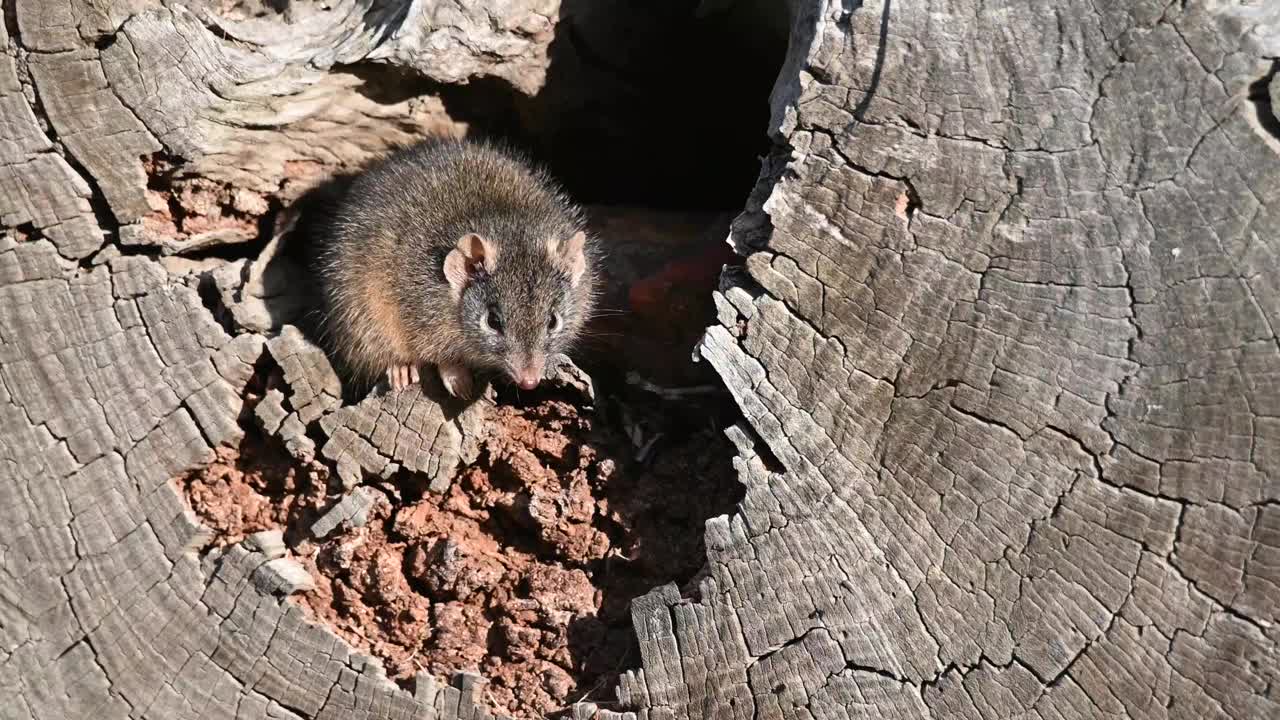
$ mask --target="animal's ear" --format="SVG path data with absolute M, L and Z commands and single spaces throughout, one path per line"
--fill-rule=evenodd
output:
M 548 250 L 569 275 L 572 284 L 577 285 L 585 272 L 586 266 L 585 250 L 586 236 L 583 231 L 577 231 L 563 246 L 558 239 L 554 238 L 547 241 Z
M 469 232 L 458 240 L 455 247 L 447 254 L 443 266 L 443 271 L 455 298 L 460 297 L 467 284 L 476 276 L 483 272 L 492 272 L 496 266 L 497 256 L 495 247 L 480 235 Z

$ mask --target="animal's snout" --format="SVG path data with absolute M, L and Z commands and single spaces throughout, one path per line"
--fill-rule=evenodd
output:
M 542 373 L 537 369 L 526 369 L 516 373 L 514 379 L 517 385 L 522 389 L 531 390 L 537 387 L 541 380 Z
M 543 378 L 545 367 L 545 358 L 540 354 L 532 353 L 525 355 L 519 355 L 508 359 L 508 369 L 512 379 L 519 388 L 526 390 L 531 390 L 537 387 Z

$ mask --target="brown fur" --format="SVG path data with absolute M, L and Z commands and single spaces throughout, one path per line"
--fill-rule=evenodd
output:
M 596 292 L 596 243 L 589 237 L 573 239 L 584 228 L 581 213 L 543 172 L 506 150 L 487 145 L 435 139 L 394 153 L 363 172 L 333 209 L 317 269 L 324 292 L 323 337 L 350 373 L 360 380 L 373 381 L 393 365 L 450 364 L 515 373 L 538 365 L 544 357 L 570 349 L 593 308 Z M 480 235 L 491 256 L 480 263 L 452 262 L 454 283 L 445 275 L 446 258 L 473 246 L 460 241 L 471 234 Z M 468 268 L 464 285 L 456 284 L 459 266 Z

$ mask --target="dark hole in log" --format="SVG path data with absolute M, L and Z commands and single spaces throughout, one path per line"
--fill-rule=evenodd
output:
M 1249 86 L 1248 97 L 1254 108 L 1259 126 L 1273 137 L 1280 140 L 1280 117 L 1273 101 L 1275 91 L 1272 87 L 1280 70 L 1280 60 L 1274 60 L 1268 72 L 1262 77 Z
M 624 204 L 669 209 L 738 211 L 760 172 L 759 157 L 768 151 L 769 95 L 785 54 L 787 22 L 773 15 L 785 12 L 781 4 L 755 0 L 727 3 L 657 0 L 648 2 L 637 0 L 567 0 L 562 6 L 545 86 L 533 99 L 517 95 L 500 81 L 481 81 L 442 92 L 450 112 L 484 134 L 514 139 L 549 166 L 577 200 L 590 204 Z M 698 13 L 699 4 L 725 8 Z
M 752 189 L 771 146 L 767 133 L 770 93 L 786 50 L 784 7 L 762 0 L 731 2 L 569 0 L 562 5 L 544 87 L 533 97 L 522 95 L 501 79 L 481 78 L 460 86 L 446 86 L 372 62 L 344 68 L 365 80 L 360 92 L 387 105 L 429 93 L 441 97 L 451 118 L 467 123 L 469 136 L 512 142 L 546 166 L 576 200 L 586 206 L 594 228 L 605 240 L 607 277 L 599 321 L 592 326 L 579 359 L 598 381 L 620 380 L 630 371 L 664 385 L 718 382 L 709 369 L 689 363 L 689 352 L 713 316 L 712 294 L 723 266 L 740 262 L 725 243 L 730 224 Z M 325 193 L 342 192 L 340 183 Z
M 513 140 L 546 164 L 577 200 L 587 205 L 595 230 L 606 240 L 608 281 L 601 312 L 578 358 L 599 382 L 620 382 L 629 371 L 662 385 L 700 385 L 719 382 L 709 368 L 689 362 L 690 350 L 713 317 L 712 295 L 722 266 L 738 262 L 725 243 L 732 217 L 740 211 L 761 170 L 760 158 L 768 153 L 769 96 L 785 52 L 787 23 L 780 4 L 752 1 L 725 3 L 568 0 L 562 6 L 545 87 L 532 99 L 510 93 L 501 82 L 484 82 L 443 92 L 447 106 L 479 134 Z
M 595 402 L 562 387 L 544 385 L 532 394 L 504 387 L 478 461 L 463 469 L 443 496 L 406 470 L 375 485 L 380 499 L 367 524 L 315 540 L 306 530 L 343 492 L 326 466 L 292 464 L 274 440 L 251 430 L 240 451 L 182 479 L 196 512 L 228 542 L 256 529 L 279 527 L 318 585 L 299 602 L 352 643 L 382 658 L 391 677 L 406 682 L 420 669 L 440 675 L 477 670 L 489 680 L 488 698 L 496 708 L 523 718 L 562 712 L 579 698 L 608 703 L 621 672 L 640 664 L 627 606 L 633 598 L 670 581 L 692 596 L 705 570 L 705 519 L 733 511 L 743 494 L 731 467 L 732 448 L 722 431 L 740 415 L 712 369 L 689 358 L 697 338 L 714 319 L 712 297 L 722 266 L 737 263 L 724 240 L 760 172 L 760 157 L 768 153 L 768 98 L 786 46 L 776 4 L 767 2 L 699 3 L 570 0 L 563 5 L 545 88 L 531 99 L 492 79 L 448 88 L 369 62 L 342 69 L 363 77 L 366 95 L 387 105 L 427 94 L 440 96 L 452 118 L 469 123 L 473 134 L 512 140 L 541 160 L 582 204 L 609 251 L 603 311 L 578 359 L 596 383 Z M 340 177 L 304 198 L 296 239 L 309 236 L 308 202 L 323 206 L 345 183 Z M 263 367 L 251 394 L 281 386 L 278 367 Z

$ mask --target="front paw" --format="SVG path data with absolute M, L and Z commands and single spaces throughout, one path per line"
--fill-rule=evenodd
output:
M 470 370 L 462 365 L 442 364 L 437 368 L 443 385 L 449 394 L 461 399 L 470 399 L 473 389 L 473 378 Z
M 407 387 L 420 381 L 420 377 L 419 366 L 415 364 L 398 364 L 387 367 L 386 376 L 391 390 L 397 392 Z

